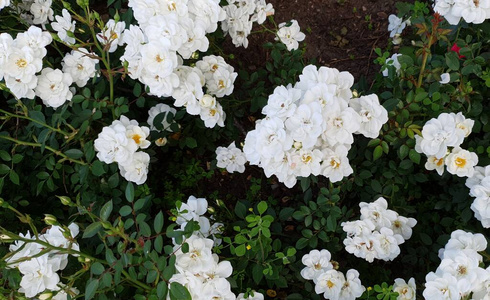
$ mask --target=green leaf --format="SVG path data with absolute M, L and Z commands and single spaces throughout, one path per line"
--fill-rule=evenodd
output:
M 10 155 L 7 151 L 3 150 L 0 150 L 0 159 L 2 159 L 4 161 L 9 161 L 11 160 L 11 156 Z
M 19 175 L 12 169 L 11 171 L 10 169 L 9 177 L 12 183 L 15 183 L 13 184 L 19 185 L 20 184 Z
M 162 281 L 158 283 L 157 288 L 157 295 L 159 299 L 165 299 L 166 296 L 168 292 L 168 287 L 166 282 L 164 281 Z
M 70 158 L 74 159 L 78 159 L 82 157 L 83 156 L 83 152 L 81 150 L 77 149 L 70 149 L 66 151 L 65 154 L 66 155 Z
M 129 181 L 126 187 L 125 194 L 125 198 L 126 196 L 127 201 L 132 202 L 133 202 L 134 198 L 134 187 L 132 183 L 130 182 Z
M 39 111 L 29 111 L 29 117 L 30 117 L 35 120 L 42 123 L 46 124 L 46 122 L 45 117 L 43 113 Z M 44 126 L 36 123 L 33 123 L 36 127 L 41 128 Z
M 235 248 L 235 254 L 240 257 L 240 256 L 244 256 L 246 252 L 246 248 L 245 244 L 243 244 L 239 245 L 239 246 Z
M 10 167 L 4 164 L 0 164 L 0 175 L 2 175 L 6 174 L 10 171 Z
M 456 71 L 459 70 L 460 66 L 460 61 L 457 53 L 453 51 L 446 53 L 445 58 L 446 56 L 446 63 L 449 68 Z
M 187 137 L 185 141 L 185 142 L 187 146 L 188 147 L 192 149 L 197 147 L 197 142 L 194 138 L 190 137 Z
M 373 161 L 375 161 L 381 157 L 383 152 L 383 149 L 381 145 L 380 145 L 376 146 L 376 147 L 373 152 Z
M 125 216 L 126 216 L 132 213 L 132 208 L 130 206 L 126 205 L 122 207 L 121 207 L 119 211 L 119 214 L 124 217 Z
M 399 158 L 403 160 L 408 154 L 409 152 L 409 147 L 405 144 L 401 146 L 399 150 Z
M 266 202 L 265 201 L 261 201 L 257 206 L 258 211 L 261 216 L 265 211 L 266 211 L 268 207 Z
M 421 163 L 420 162 L 421 156 L 418 152 L 413 149 L 411 149 L 409 153 L 409 156 L 410 160 L 417 164 Z
M 93 280 L 89 281 L 86 287 L 85 292 L 85 300 L 88 300 L 93 298 L 94 297 L 99 284 L 99 281 L 96 279 L 91 279 Z
M 97 234 L 101 227 L 101 223 L 99 222 L 95 222 L 86 227 L 83 234 L 82 238 L 88 238 L 92 237 Z
M 104 271 L 105 269 L 103 265 L 100 262 L 96 262 L 91 265 L 91 273 L 95 275 L 101 275 Z
M 111 199 L 109 202 L 108 202 L 101 208 L 100 213 L 100 218 L 104 221 L 106 221 L 110 215 L 113 209 L 113 203 Z
M 91 166 L 91 170 L 93 175 L 98 177 L 99 176 L 100 176 L 107 172 L 104 169 L 103 163 L 101 161 L 97 160 L 93 162 Z
M 142 209 L 146 202 L 146 199 L 144 198 L 140 198 L 142 199 L 139 199 L 135 202 L 134 207 L 134 211 L 138 211 L 138 210 Z
M 420 238 L 422 242 L 426 245 L 430 245 L 432 244 L 432 240 L 430 236 L 425 233 L 420 233 Z
M 163 227 L 164 221 L 164 219 L 162 211 L 160 211 L 156 216 L 154 220 L 154 229 L 157 234 L 161 232 Z
M 252 277 L 255 283 L 256 284 L 258 285 L 262 279 L 264 274 L 263 271 L 263 267 L 259 264 L 254 264 L 254 266 L 252 270 Z
M 175 282 L 172 282 L 170 285 L 170 299 L 173 300 L 192 300 L 192 298 L 188 290 L 183 286 L 179 283 Z

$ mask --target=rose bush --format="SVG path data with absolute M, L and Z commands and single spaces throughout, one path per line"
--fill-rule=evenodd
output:
M 273 6 L 262 0 L 251 1 L 239 0 L 108 0 L 103 6 L 89 1 L 0 1 L 0 87 L 2 94 L 0 133 L 0 244 L 0 294 L 3 299 L 367 299 L 487 299 L 490 294 L 490 273 L 486 234 L 490 225 L 490 42 L 489 3 L 437 0 L 433 8 L 422 2 L 398 3 L 398 15 L 389 16 L 390 44 L 387 49 L 375 49 L 380 71 L 372 83 L 355 79 L 350 73 L 312 63 L 305 58 L 304 33 L 296 20 L 275 25 Z M 251 71 L 243 60 L 224 45 L 229 38 L 235 47 L 248 47 L 250 34 L 265 33 L 264 50 L 271 54 L 260 68 Z

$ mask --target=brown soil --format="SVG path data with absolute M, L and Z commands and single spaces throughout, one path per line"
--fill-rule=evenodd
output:
M 397 0 L 268 0 L 275 7 L 275 14 L 274 18 L 277 23 L 286 22 L 292 19 L 296 19 L 306 36 L 306 55 L 308 59 L 316 59 L 317 64 L 351 72 L 357 80 L 362 76 L 366 77 L 369 83 L 379 70 L 379 66 L 372 63 L 376 56 L 374 49 L 378 47 L 383 48 L 387 46 L 389 35 L 387 28 L 389 15 L 396 12 L 395 4 Z M 273 41 L 272 34 L 264 35 L 257 34 L 249 37 L 249 45 L 248 49 L 236 48 L 230 42 L 225 49 L 230 53 L 235 53 L 241 60 L 250 63 L 251 68 L 262 65 L 268 55 L 261 45 L 266 41 Z M 266 21 L 267 27 L 272 25 Z

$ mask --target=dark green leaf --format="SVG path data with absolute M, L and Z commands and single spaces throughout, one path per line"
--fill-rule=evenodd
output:
M 86 227 L 83 234 L 82 238 L 88 238 L 92 237 L 97 234 L 101 227 L 101 223 L 99 222 L 95 222 Z
M 100 218 L 104 221 L 106 221 L 110 215 L 113 209 L 113 203 L 111 199 L 109 202 L 108 202 L 101 208 L 100 213 Z
M 192 300 L 192 298 L 188 290 L 183 286 L 181 284 L 176 282 L 172 282 L 170 285 L 170 296 L 171 300 Z

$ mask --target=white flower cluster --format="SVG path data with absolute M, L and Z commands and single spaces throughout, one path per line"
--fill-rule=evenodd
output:
M 15 253 L 5 260 L 9 268 L 18 268 L 22 275 L 19 292 L 25 293 L 25 296 L 31 298 L 46 290 L 55 291 L 59 291 L 63 285 L 60 282 L 60 278 L 57 272 L 62 270 L 67 266 L 68 260 L 68 254 L 62 254 L 55 251 L 46 252 L 44 246 L 36 242 L 34 237 L 29 232 L 25 235 L 21 234 L 19 235 L 25 239 L 32 239 L 32 242 L 17 241 L 10 246 L 9 250 Z M 79 227 L 74 222 L 68 226 L 69 232 L 65 232 L 60 226 L 53 226 L 44 233 L 38 236 L 39 239 L 53 246 L 68 249 L 79 250 L 79 245 L 73 240 L 79 234 Z M 66 292 L 59 292 L 53 299 L 61 300 L 67 299 Z M 69 293 L 79 293 L 73 290 Z M 64 236 L 72 236 L 68 239 Z
M 472 292 L 472 300 L 480 300 L 487 299 L 490 294 L 490 268 L 484 269 L 480 266 L 483 260 L 482 256 L 477 252 L 484 251 L 487 247 L 487 242 L 485 238 L 482 234 L 474 234 L 460 230 L 456 230 L 451 235 L 451 237 L 444 248 L 440 250 L 441 263 L 435 272 L 430 272 L 426 277 L 425 289 L 423 295 L 426 300 L 433 300 L 448 299 L 452 300 L 467 299 Z
M 344 242 L 346 251 L 369 262 L 373 262 L 375 258 L 387 261 L 394 260 L 400 253 L 399 245 L 403 243 L 411 237 L 413 228 L 417 222 L 414 218 L 407 218 L 388 208 L 388 202 L 382 197 L 371 203 L 362 202 L 359 204 L 361 211 L 361 216 L 360 220 L 341 223 L 343 230 L 348 234 Z
M 345 276 L 342 272 L 337 271 L 334 267 L 331 261 L 331 255 L 329 251 L 325 249 L 319 251 L 315 249 L 302 257 L 302 262 L 306 267 L 301 270 L 300 274 L 304 279 L 311 280 L 315 283 L 315 291 L 318 295 L 323 293 L 324 299 L 339 300 L 353 300 L 361 296 L 365 290 L 365 288 L 361 283 L 358 270 L 352 269 L 348 270 Z
M 251 32 L 254 21 L 261 25 L 266 19 L 266 17 L 274 14 L 274 10 L 271 3 L 266 3 L 265 0 L 228 0 L 228 5 L 223 7 L 226 13 L 226 18 L 221 22 L 221 27 L 225 34 L 230 34 L 233 44 L 237 47 L 242 46 L 246 48 L 248 47 L 248 36 Z
M 434 11 L 445 17 L 449 24 L 456 25 L 460 22 L 462 17 L 467 23 L 482 24 L 486 19 L 490 19 L 490 0 L 481 0 L 477 1 L 469 0 L 436 0 L 434 8 Z
M 472 177 L 468 178 L 466 181 L 466 185 L 470 190 L 469 195 L 476 198 L 472 204 L 471 208 L 474 212 L 477 219 L 481 221 L 482 225 L 486 228 L 490 228 L 490 166 L 482 167 L 477 166 L 474 173 Z
M 21 18 L 30 24 L 40 25 L 44 28 L 48 21 L 53 21 L 53 17 L 54 13 L 51 7 L 52 3 L 52 0 L 22 0 L 17 3 L 17 9 L 20 14 Z
M 217 147 L 216 151 L 217 167 L 220 168 L 226 168 L 227 172 L 231 173 L 236 172 L 243 173 L 245 170 L 245 164 L 247 160 L 244 153 L 240 149 L 235 146 L 235 142 L 233 142 L 227 147 Z
M 388 31 L 390 31 L 390 36 L 392 39 L 392 43 L 396 45 L 400 44 L 402 40 L 401 35 L 406 26 L 411 24 L 410 19 L 405 20 L 405 21 L 401 18 L 400 18 L 393 14 L 391 14 L 388 18 Z
M 441 113 L 437 119 L 433 118 L 426 123 L 422 130 L 422 136 L 415 136 L 416 141 L 415 150 L 419 153 L 425 154 L 428 158 L 425 167 L 429 170 L 436 170 L 440 176 L 444 171 L 444 166 L 446 166 L 449 173 L 462 177 L 469 177 L 473 176 L 474 168 L 478 162 L 478 158 L 476 154 L 460 148 L 460 146 L 465 138 L 471 133 L 474 121 L 470 119 L 466 119 L 461 113 L 456 114 L 452 113 Z M 447 147 L 454 147 L 450 152 Z
M 176 258 L 176 267 L 177 273 L 172 276 L 168 283 L 178 282 L 187 288 L 194 300 L 205 299 L 211 299 L 234 300 L 238 299 L 263 300 L 263 295 L 257 292 L 245 299 L 243 293 L 237 297 L 231 290 L 231 286 L 227 278 L 232 275 L 233 269 L 230 261 L 219 261 L 218 255 L 212 252 L 213 245 L 218 245 L 222 241 L 215 239 L 214 234 L 219 232 L 223 224 L 217 222 L 210 226 L 210 221 L 207 217 L 203 216 L 207 210 L 208 206 L 206 199 L 190 196 L 187 203 L 182 203 L 177 209 L 177 214 L 176 223 L 181 225 L 182 230 L 190 220 L 198 222 L 200 226 L 200 230 L 184 241 L 189 245 L 189 250 L 185 253 L 182 252 L 181 245 L 175 245 L 174 247 Z M 213 236 L 214 241 L 205 237 Z
M 367 137 L 373 138 L 377 137 L 383 124 L 387 122 L 388 118 L 386 109 L 379 104 L 378 97 L 374 94 L 352 99 L 352 93 L 350 89 L 354 80 L 353 76 L 347 72 L 340 72 L 336 69 L 324 67 L 318 69 L 312 65 L 305 67 L 299 81 L 293 86 L 280 86 L 275 89 L 262 111 L 267 117 L 256 122 L 256 129 L 247 133 L 243 150 L 248 160 L 252 165 L 258 165 L 264 169 L 266 176 L 276 175 L 280 182 L 284 182 L 287 187 L 293 187 L 297 181 L 297 176 L 322 175 L 334 182 L 340 181 L 344 177 L 350 175 L 353 171 L 348 161 L 347 154 L 354 140 L 353 133 L 362 134 Z
M 410 278 L 408 282 L 408 284 L 404 279 L 398 278 L 396 278 L 393 287 L 393 291 L 398 293 L 398 295 L 397 300 L 416 300 L 416 287 L 415 280 L 414 278 Z
M 193 235 L 184 241 L 189 245 L 189 252 L 183 253 L 180 245 L 174 245 L 176 260 L 175 266 L 177 271 L 170 279 L 168 283 L 178 282 L 187 288 L 190 293 L 193 300 L 206 299 L 212 299 L 235 300 L 236 296 L 231 290 L 231 286 L 227 278 L 232 275 L 233 269 L 230 261 L 219 261 L 218 255 L 212 252 L 214 242 L 210 239 L 203 238 L 196 235 Z
M 286 22 L 279 24 L 279 29 L 277 33 L 275 40 L 279 40 L 286 45 L 288 51 L 297 50 L 299 46 L 299 42 L 303 41 L 306 37 L 305 34 L 300 31 L 299 23 L 294 19 L 290 21 L 290 26 Z
M 117 162 L 121 175 L 127 180 L 135 183 L 139 185 L 144 183 L 147 178 L 150 156 L 145 152 L 141 151 L 137 152 L 138 149 L 145 149 L 149 147 L 151 143 L 147 139 L 150 132 L 149 128 L 145 126 L 140 126 L 136 120 L 129 120 L 126 116 L 121 116 L 119 120 L 114 120 L 110 126 L 104 127 L 98 137 L 94 142 L 94 147 L 97 152 L 97 157 L 103 162 L 107 164 Z
M 220 98 L 232 94 L 237 75 L 232 66 L 228 65 L 222 57 L 211 55 L 205 57 L 196 63 L 196 67 L 183 66 L 183 60 L 191 57 L 192 53 L 198 50 L 202 52 L 208 50 L 209 42 L 204 34 L 216 30 L 220 12 L 225 12 L 212 0 L 196 0 L 186 3 L 182 2 L 178 3 L 171 1 L 154 1 L 163 2 L 162 6 L 154 7 L 148 6 L 145 1 L 130 1 L 129 5 L 135 10 L 135 15 L 141 26 L 130 25 L 130 28 L 123 31 L 115 28 L 107 34 L 111 47 L 120 42 L 127 44 L 124 54 L 120 59 L 127 64 L 130 77 L 140 81 L 148 87 L 151 94 L 160 97 L 173 97 L 175 101 L 174 105 L 178 107 L 184 106 L 189 114 L 199 115 L 204 122 L 206 127 L 224 126 L 225 114 L 221 106 L 213 96 Z M 207 94 L 202 89 L 205 85 Z M 117 43 L 114 36 L 118 37 Z

